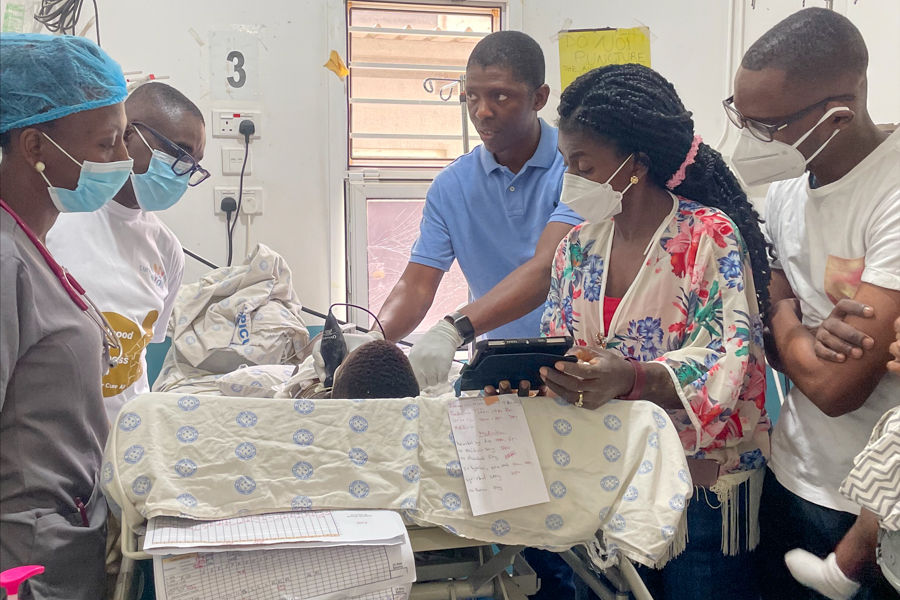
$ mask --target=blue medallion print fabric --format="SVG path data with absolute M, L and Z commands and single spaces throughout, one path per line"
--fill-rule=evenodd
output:
M 351 495 L 355 498 L 360 499 L 365 498 L 369 493 L 369 487 L 367 483 L 360 480 L 356 480 L 351 483 L 349 487 L 349 491 Z
M 364 433 L 368 428 L 368 423 L 366 419 L 361 416 L 357 415 L 350 418 L 349 425 L 351 430 L 357 433 Z
M 249 428 L 253 427 L 257 424 L 258 420 L 257 415 L 251 411 L 243 411 L 238 414 L 236 418 L 236 422 L 240 427 L 245 428 Z
M 556 481 L 551 484 L 549 489 L 551 496 L 557 499 L 561 499 L 565 496 L 567 492 L 567 488 L 561 481 Z
M 305 461 L 301 461 L 294 464 L 292 471 L 293 475 L 298 479 L 303 480 L 307 480 L 311 478 L 313 474 L 314 470 L 311 464 Z
M 192 495 L 188 493 L 184 493 L 177 496 L 176 500 L 186 507 L 191 508 L 196 507 L 198 503 L 196 498 Z
M 608 445 L 604 447 L 603 454 L 607 461 L 612 462 L 618 461 L 621 457 L 621 453 L 618 448 L 612 445 Z
M 253 459 L 256 455 L 256 448 L 252 443 L 248 442 L 244 442 L 235 447 L 235 454 L 239 459 L 244 460 L 249 460 Z
M 553 452 L 553 459 L 556 464 L 561 467 L 566 467 L 570 462 L 570 456 L 565 450 L 558 449 Z
M 302 495 L 298 495 L 293 498 L 291 502 L 291 507 L 293 511 L 297 511 L 308 510 L 312 509 L 313 504 L 311 499 L 307 496 Z
M 502 537 L 509 533 L 511 530 L 509 523 L 503 519 L 499 519 L 492 524 L 491 529 L 493 533 L 499 537 Z
M 411 433 L 403 437 L 402 444 L 403 448 L 407 450 L 412 450 L 418 447 L 419 442 L 419 438 L 417 434 Z
M 303 415 L 307 415 L 313 412 L 315 408 L 315 405 L 313 401 L 306 399 L 302 399 L 295 401 L 294 406 L 295 411 L 299 414 Z
M 614 476 L 606 476 L 601 479 L 600 484 L 602 489 L 607 492 L 611 492 L 616 490 L 619 486 L 620 483 L 618 478 Z
M 138 414 L 131 412 L 121 415 L 119 422 L 119 428 L 125 432 L 131 432 L 138 428 L 141 422 L 141 418 Z
M 546 517 L 545 522 L 546 527 L 552 531 L 556 531 L 560 529 L 564 526 L 564 521 L 563 517 L 557 514 L 551 514 Z
M 608 527 L 611 530 L 615 532 L 620 532 L 624 531 L 627 525 L 625 518 L 620 514 L 616 513 L 609 522 Z
M 300 446 L 309 446 L 313 444 L 314 440 L 314 436 L 312 432 L 307 429 L 301 429 L 294 432 L 293 439 L 294 443 Z
M 256 483 L 250 476 L 242 476 L 237 478 L 234 485 L 236 491 L 243 495 L 248 495 L 253 493 L 256 488 Z
M 132 490 L 135 494 L 139 496 L 143 496 L 147 494 L 151 490 L 152 486 L 152 482 L 150 478 L 142 475 L 138 477 L 133 481 L 132 486 Z
M 461 507 L 461 502 L 460 498 L 457 494 L 453 493 L 446 493 L 442 498 L 442 503 L 445 508 L 450 511 L 458 511 Z
M 559 435 L 564 436 L 568 436 L 572 431 L 572 426 L 567 420 L 563 419 L 557 419 L 553 425 L 554 429 Z
M 181 459 L 175 463 L 175 473 L 179 476 L 185 478 L 191 477 L 197 472 L 197 465 L 193 460 L 187 459 Z
M 348 456 L 351 462 L 357 466 L 361 466 L 365 465 L 368 460 L 368 456 L 366 452 L 359 448 L 354 448 L 349 451 Z
M 126 463 L 132 464 L 136 464 L 140 461 L 144 454 L 144 448 L 139 445 L 135 445 L 128 448 L 125 453 L 123 458 Z
M 179 428 L 176 434 L 177 439 L 183 443 L 187 444 L 195 442 L 199 438 L 199 433 L 197 429 L 191 426 L 184 426 Z
M 419 481 L 420 475 L 420 468 L 416 465 L 408 465 L 403 471 L 403 476 L 406 481 L 410 483 L 414 483 Z
M 180 409 L 187 412 L 191 412 L 196 410 L 200 405 L 199 399 L 194 396 L 182 396 L 178 401 L 178 405 Z

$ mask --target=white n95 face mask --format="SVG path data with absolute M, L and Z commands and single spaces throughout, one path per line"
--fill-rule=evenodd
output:
M 751 187 L 800 177 L 806 170 L 806 165 L 816 157 L 840 130 L 836 130 L 807 160 L 797 148 L 808 138 L 816 128 L 837 112 L 850 110 L 846 107 L 835 107 L 825 113 L 822 118 L 793 145 L 775 140 L 765 142 L 754 137 L 747 128 L 742 129 L 741 134 L 732 155 L 732 164 L 747 187 Z
M 632 182 L 621 192 L 616 192 L 609 183 L 628 162 L 634 155 L 630 155 L 610 177 L 605 183 L 597 183 L 576 175 L 568 173 L 564 174 L 560 201 L 587 221 L 593 223 L 602 222 L 620 213 L 622 209 L 621 202 L 624 193 L 631 187 Z

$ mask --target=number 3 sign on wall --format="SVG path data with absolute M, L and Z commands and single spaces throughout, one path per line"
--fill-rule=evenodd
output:
M 260 99 L 259 84 L 259 42 L 256 34 L 234 31 L 211 31 L 209 40 L 210 74 L 210 94 L 212 100 L 240 100 L 255 101 Z

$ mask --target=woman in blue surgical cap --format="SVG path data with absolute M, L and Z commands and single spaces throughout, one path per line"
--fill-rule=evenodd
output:
M 103 50 L 82 37 L 3 33 L 0 37 L 0 146 L 3 155 L 0 164 L 0 439 L 0 571 L 28 564 L 42 564 L 47 570 L 24 585 L 21 598 L 95 600 L 103 596 L 107 506 L 99 487 L 103 446 L 109 430 L 101 393 L 101 376 L 109 364 L 109 347 L 118 345 L 114 334 L 80 288 L 55 261 L 43 244 L 59 213 L 95 211 L 117 194 L 131 172 L 131 163 L 124 145 L 126 83 L 120 67 Z

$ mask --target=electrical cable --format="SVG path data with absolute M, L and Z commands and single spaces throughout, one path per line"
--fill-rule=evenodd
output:
M 42 0 L 39 9 L 33 18 L 43 25 L 49 32 L 76 35 L 76 26 L 79 20 L 84 0 Z M 95 11 L 95 20 L 99 23 L 96 0 L 93 0 Z M 99 24 L 97 27 L 99 44 Z
M 227 244 L 227 259 L 226 264 L 230 267 L 232 263 L 233 251 L 233 240 L 231 227 L 232 219 L 232 215 L 229 211 L 226 215 L 226 228 L 227 236 L 226 234 Z
M 245 151 L 239 181 L 239 187 L 236 212 L 234 220 L 228 227 L 228 238 L 229 254 L 227 266 L 232 266 L 232 255 L 231 248 L 233 248 L 233 236 L 239 217 L 242 205 L 242 195 L 245 172 L 249 154 L 249 149 L 250 137 L 255 131 L 255 127 L 251 120 L 242 120 L 239 126 L 239 132 L 244 135 L 245 147 Z

